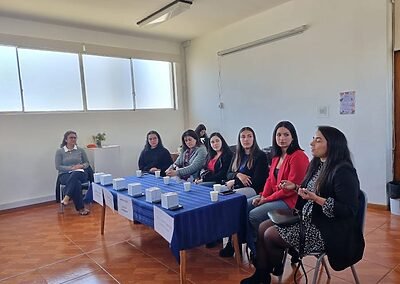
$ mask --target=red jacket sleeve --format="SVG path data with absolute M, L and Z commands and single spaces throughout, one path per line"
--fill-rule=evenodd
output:
M 283 180 L 288 180 L 296 184 L 301 184 L 304 178 L 309 162 L 308 158 L 302 150 L 298 150 L 293 153 L 287 156 L 285 160 L 282 165 L 282 167 L 279 171 L 278 177 L 275 184 L 272 187 L 272 191 L 270 190 L 264 193 L 270 193 L 267 195 L 262 194 L 266 199 L 267 202 L 278 200 L 283 200 L 298 194 L 294 191 L 290 190 L 284 190 L 280 189 L 277 185 Z

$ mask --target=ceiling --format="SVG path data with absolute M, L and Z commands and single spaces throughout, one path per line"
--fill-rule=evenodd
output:
M 212 31 L 218 29 L 291 0 L 194 0 L 190 9 L 166 22 L 154 27 L 137 27 L 136 22 L 173 1 L 174 0 L 0 0 L 0 16 L 34 21 L 88 29 L 98 31 L 166 39 L 177 41 L 183 41 L 195 38 Z

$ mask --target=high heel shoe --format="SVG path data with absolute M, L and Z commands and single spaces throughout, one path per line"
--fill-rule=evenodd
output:
M 281 276 L 283 274 L 284 268 L 283 264 L 282 263 L 280 264 L 275 266 L 272 271 L 272 274 L 276 276 Z
M 225 247 L 219 251 L 219 256 L 222 257 L 232 257 L 234 254 L 234 249 L 232 244 L 231 241 L 228 241 Z
M 293 248 L 289 248 L 288 252 L 291 256 L 291 264 L 295 264 L 299 262 L 299 253 Z

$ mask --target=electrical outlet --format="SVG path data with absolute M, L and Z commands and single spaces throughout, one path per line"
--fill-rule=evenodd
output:
M 327 106 L 318 106 L 318 111 L 317 109 L 318 117 L 328 117 L 329 115 L 329 107 Z

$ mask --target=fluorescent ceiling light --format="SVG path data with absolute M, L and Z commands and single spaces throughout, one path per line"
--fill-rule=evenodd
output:
M 192 1 L 186 0 L 176 0 L 158 10 L 141 20 L 137 22 L 137 25 L 142 26 L 146 26 L 155 25 L 164 22 L 177 15 L 190 8 Z

